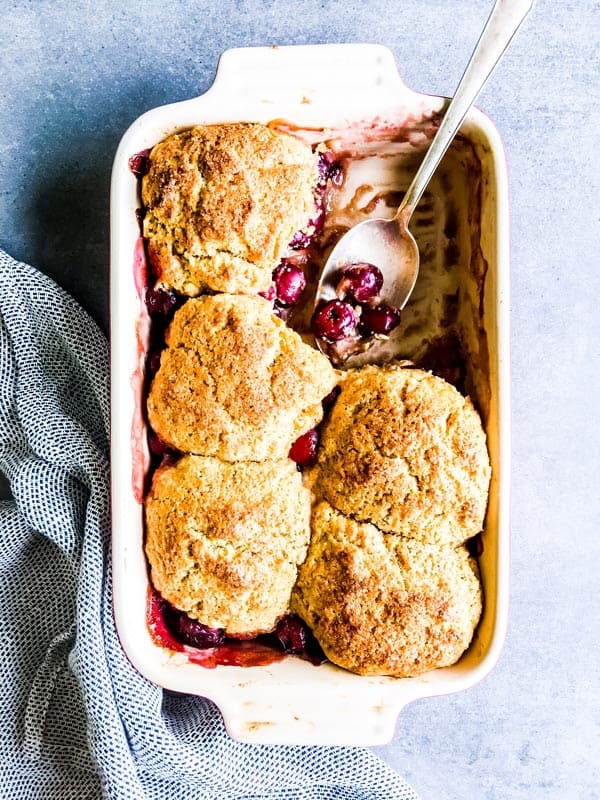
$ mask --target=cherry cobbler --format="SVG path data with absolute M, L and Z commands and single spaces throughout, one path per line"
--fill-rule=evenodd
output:
M 400 311 L 382 301 L 383 277 L 376 265 L 364 262 L 340 265 L 335 298 L 313 308 L 318 275 L 331 247 L 348 226 L 340 201 L 353 155 L 331 141 L 273 125 L 238 123 L 201 126 L 174 134 L 148 151 L 131 156 L 130 167 L 141 183 L 140 239 L 147 263 L 143 297 L 150 321 L 144 412 L 151 462 L 144 487 L 145 548 L 150 574 L 148 625 L 156 642 L 204 666 L 265 664 L 291 653 L 319 664 L 326 659 L 352 672 L 403 677 L 454 663 L 469 645 L 481 613 L 482 598 L 474 543 L 484 524 L 490 473 L 485 436 L 478 414 L 463 390 L 457 348 L 436 339 L 424 357 L 342 371 L 343 359 L 400 329 Z

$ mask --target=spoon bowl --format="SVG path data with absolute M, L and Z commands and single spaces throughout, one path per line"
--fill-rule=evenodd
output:
M 336 291 L 342 271 L 353 264 L 365 263 L 376 266 L 383 275 L 383 286 L 375 302 L 401 311 L 408 302 L 418 277 L 419 269 L 419 252 L 417 244 L 409 229 L 409 222 L 416 207 L 442 158 L 455 136 L 468 112 L 523 21 L 531 10 L 534 0 L 496 0 L 494 6 L 452 100 L 448 102 L 438 130 L 393 219 L 368 219 L 354 226 L 343 235 L 332 250 L 321 272 L 315 298 L 315 313 L 325 304 L 336 299 Z M 348 368 L 393 357 L 399 353 L 398 337 L 394 338 L 392 330 L 391 336 L 366 336 L 361 339 L 355 335 L 351 340 L 329 342 L 315 336 L 317 346 L 334 360 L 337 366 Z
M 383 287 L 381 298 L 385 304 L 401 310 L 408 301 L 417 279 L 419 270 L 419 249 L 415 239 L 408 229 L 404 217 L 396 215 L 393 219 L 378 218 L 366 220 L 354 226 L 345 233 L 331 251 L 317 287 L 315 309 L 339 297 L 336 292 L 344 266 L 363 263 L 376 265 L 383 276 Z M 315 337 L 316 344 L 336 365 L 346 369 L 358 367 L 363 364 L 389 360 L 398 352 L 398 340 L 392 330 L 390 335 L 368 338 L 364 343 L 353 341 L 347 350 L 344 342 L 332 343 Z
M 352 263 L 368 263 L 376 265 L 384 277 L 385 296 L 390 299 L 390 303 L 401 310 L 409 299 L 417 279 L 419 270 L 419 250 L 415 239 L 408 229 L 405 218 L 396 216 L 392 219 L 379 218 L 366 220 L 354 226 L 345 233 L 334 247 L 321 274 L 317 290 L 317 296 L 321 302 L 336 299 L 336 289 L 342 268 Z

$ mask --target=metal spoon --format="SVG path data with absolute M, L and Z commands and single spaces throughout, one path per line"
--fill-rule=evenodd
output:
M 346 264 L 364 262 L 376 265 L 383 273 L 382 301 L 400 309 L 404 308 L 413 290 L 419 272 L 419 252 L 417 244 L 408 227 L 412 215 L 427 185 L 472 105 L 521 24 L 533 7 L 534 0 L 496 0 L 495 4 L 452 100 L 448 106 L 439 128 L 393 219 L 370 219 L 356 225 L 344 234 L 332 250 L 322 270 L 316 294 L 315 307 L 336 297 L 335 291 L 340 269 Z M 365 360 L 364 353 L 361 362 L 374 360 L 380 346 L 376 341 Z M 317 339 L 317 345 L 331 355 L 331 346 Z M 345 360 L 345 366 L 354 366 L 357 359 L 352 355 Z

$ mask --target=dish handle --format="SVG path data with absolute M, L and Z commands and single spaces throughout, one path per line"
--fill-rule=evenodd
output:
M 220 57 L 214 82 L 210 90 L 243 98 L 244 102 L 276 102 L 310 104 L 318 93 L 335 90 L 338 96 L 362 94 L 391 97 L 397 105 L 402 103 L 402 95 L 415 95 L 400 78 L 392 51 L 381 44 L 349 44 L 305 45 L 235 48 L 224 51 Z
M 248 682 L 230 685 L 226 693 L 217 691 L 212 696 L 222 715 L 227 732 L 234 740 L 255 744 L 271 744 L 361 746 L 383 745 L 392 740 L 400 710 L 415 697 L 412 685 L 405 687 L 406 691 L 398 691 L 403 687 L 390 683 L 392 679 L 376 678 L 361 685 L 355 676 L 338 673 L 331 666 L 332 680 L 327 684 L 285 680 L 285 675 L 268 685 L 264 683 L 261 675 L 256 683 Z

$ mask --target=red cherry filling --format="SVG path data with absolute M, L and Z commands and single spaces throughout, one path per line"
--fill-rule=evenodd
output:
M 383 276 L 379 268 L 374 265 L 364 262 L 360 262 L 349 266 L 343 269 L 341 278 L 338 284 L 336 291 L 337 296 L 343 300 L 351 299 L 360 304 L 365 303 L 378 296 L 383 285 Z
M 214 647 L 223 644 L 225 640 L 225 632 L 221 629 L 215 629 L 204 625 L 163 600 L 161 610 L 162 616 L 168 629 L 179 642 L 198 648 L 205 648 Z
M 388 335 L 400 322 L 400 311 L 396 307 L 382 303 L 375 307 L 365 306 L 362 309 L 359 324 L 359 330 L 364 335 Z
M 322 191 L 326 188 L 328 179 L 335 185 L 339 186 L 343 179 L 343 171 L 340 163 L 334 160 L 333 154 L 329 151 L 319 152 L 318 163 L 318 179 L 317 188 Z
M 301 249 L 306 248 L 310 245 L 312 237 L 308 234 L 301 230 L 295 232 L 288 246 L 293 249 Z
M 269 286 L 266 292 L 259 292 L 258 294 L 269 302 L 272 303 L 276 300 L 276 287 L 274 283 Z
M 400 324 L 400 309 L 382 302 L 380 294 L 384 283 L 383 275 L 378 267 L 368 262 L 355 262 L 347 265 L 342 270 L 336 290 L 337 300 L 327 302 L 318 309 L 313 318 L 313 332 L 317 338 L 335 347 L 328 348 L 330 357 L 336 363 L 341 363 L 354 353 L 364 351 L 369 345 L 369 340 L 374 336 L 386 336 Z
M 344 172 L 341 164 L 336 162 L 330 166 L 329 173 L 329 179 L 334 186 L 339 187 L 343 184 L 344 176 Z
M 161 350 L 155 350 L 148 354 L 146 369 L 148 378 L 152 379 L 156 374 L 160 368 L 161 356 Z
M 128 165 L 131 172 L 137 177 L 142 177 L 148 171 L 149 165 L 149 159 L 150 149 L 147 149 L 135 154 L 129 158 Z
M 285 616 L 278 622 L 273 634 L 277 639 L 286 653 L 301 654 L 305 652 L 307 643 L 307 631 L 304 625 L 298 618 L 291 616 Z
M 179 299 L 174 292 L 157 288 L 146 290 L 146 304 L 148 311 L 151 316 L 164 317 L 169 317 L 178 304 Z
M 311 662 L 315 665 L 319 665 L 327 660 L 320 646 L 311 631 L 301 619 L 294 615 L 286 615 L 277 624 L 273 633 L 262 638 L 266 640 L 273 641 L 282 649 L 284 653 L 298 655 Z
M 313 318 L 313 332 L 318 338 L 329 342 L 333 342 L 352 337 L 356 334 L 357 320 L 353 307 L 348 303 L 338 300 L 333 300 L 324 304 L 321 308 L 317 310 Z
M 325 413 L 329 412 L 335 403 L 341 391 L 341 387 L 338 385 L 332 389 L 332 391 L 321 401 L 323 409 Z
M 154 637 L 161 645 L 177 651 L 182 651 L 184 646 L 195 648 L 196 652 L 192 651 L 186 652 L 190 661 L 211 668 L 221 665 L 252 666 L 265 665 L 281 659 L 283 654 L 295 654 L 317 666 L 327 660 L 313 634 L 301 619 L 290 614 L 281 618 L 272 632 L 244 640 L 227 637 L 223 630 L 210 628 L 192 619 L 169 603 L 153 591 L 150 597 L 147 611 L 149 627 Z
M 308 431 L 297 439 L 292 445 L 289 452 L 289 457 L 301 468 L 309 466 L 315 463 L 316 459 L 319 441 L 319 433 L 317 429 L 313 428 Z
M 284 261 L 274 270 L 273 277 L 276 289 L 276 298 L 279 303 L 284 306 L 290 306 L 294 305 L 299 301 L 306 284 L 306 279 L 303 270 L 299 267 Z
M 299 230 L 295 232 L 288 246 L 294 250 L 307 248 L 322 231 L 324 226 L 326 213 L 325 209 L 327 188 L 329 183 L 339 187 L 342 183 L 344 175 L 342 167 L 339 162 L 334 161 L 332 153 L 326 152 L 319 153 L 318 168 L 318 177 L 315 189 L 315 213 L 309 220 L 306 230 Z
M 466 545 L 469 553 L 471 557 L 476 558 L 480 557 L 483 553 L 484 548 L 482 535 L 479 533 L 467 540 Z
M 168 444 L 152 429 L 148 427 L 147 436 L 148 446 L 150 451 L 153 456 L 160 457 L 165 454 L 172 451 Z
M 222 644 L 225 640 L 225 635 L 223 629 L 216 629 L 206 626 L 184 614 L 179 614 L 177 620 L 177 626 L 176 633 L 185 644 L 200 648 L 213 647 Z

